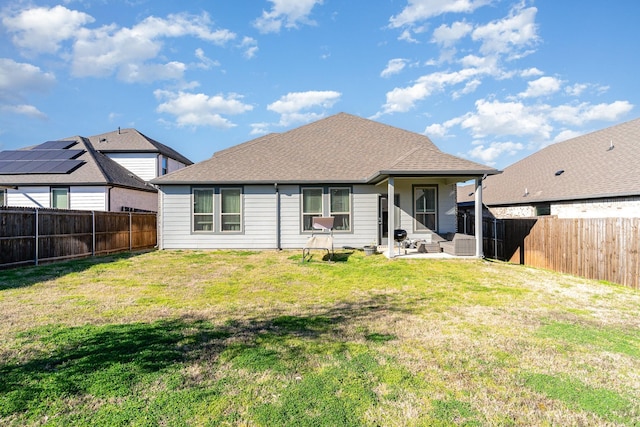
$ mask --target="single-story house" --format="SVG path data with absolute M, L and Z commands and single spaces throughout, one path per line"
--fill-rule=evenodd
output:
M 515 218 L 551 215 L 563 218 L 640 217 L 640 129 L 640 118 L 548 146 L 508 167 L 499 175 L 488 176 L 482 183 L 483 201 L 489 215 L 498 218 Z M 474 185 L 459 188 L 458 199 L 460 211 L 474 212 Z
M 159 245 L 161 249 L 193 248 L 232 249 L 260 248 L 294 249 L 303 247 L 313 232 L 313 217 L 334 217 L 333 239 L 336 246 L 360 247 L 374 243 L 385 244 L 396 229 L 405 229 L 411 239 L 428 239 L 434 234 L 452 233 L 456 231 L 456 183 L 500 173 L 495 169 L 442 152 L 425 136 L 345 113 L 341 113 L 283 133 L 269 134 L 236 146 L 217 152 L 209 159 L 153 180 L 159 191 L 158 221 Z M 477 244 L 476 255 L 482 256 L 482 246 Z M 394 250 L 391 243 L 388 255 Z
M 193 163 L 172 149 L 150 139 L 133 129 L 126 129 L 111 133 L 88 138 L 77 136 L 46 142 L 35 146 L 17 150 L 0 151 L 0 206 L 33 207 L 87 210 L 116 211 L 129 210 L 156 211 L 158 205 L 156 188 L 147 181 L 165 173 Z

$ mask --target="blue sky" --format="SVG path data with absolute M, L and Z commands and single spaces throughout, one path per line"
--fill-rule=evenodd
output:
M 74 135 L 90 136 L 130 126 L 172 147 L 196 162 L 206 159 L 216 151 L 271 132 L 282 132 L 339 112 L 347 112 L 429 136 L 440 150 L 501 169 L 549 144 L 639 117 L 640 89 L 638 53 L 640 1 L 536 0 L 185 0 L 178 2 L 144 0 L 103 1 L 69 0 L 61 2 L 7 0 L 0 7 L 0 149 L 14 149 Z

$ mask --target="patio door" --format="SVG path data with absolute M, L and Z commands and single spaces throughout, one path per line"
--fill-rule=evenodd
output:
M 379 196 L 378 201 L 378 244 L 387 244 L 388 232 L 388 196 L 385 194 Z M 400 228 L 400 212 L 399 203 L 400 205 L 399 193 L 394 195 L 395 214 L 394 221 L 396 228 Z

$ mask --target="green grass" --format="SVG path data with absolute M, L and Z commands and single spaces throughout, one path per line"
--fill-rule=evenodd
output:
M 339 253 L 336 262 L 313 261 L 302 264 L 299 252 L 212 251 L 162 251 L 84 260 L 0 272 L 0 425 L 103 426 L 285 425 L 310 426 L 413 425 L 417 426 L 554 425 L 640 425 L 640 337 L 637 319 L 640 296 L 635 290 L 519 266 L 479 260 L 394 260 L 347 251 Z

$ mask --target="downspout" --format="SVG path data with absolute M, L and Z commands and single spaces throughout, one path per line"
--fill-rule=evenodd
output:
M 281 245 L 281 202 L 279 189 L 277 183 L 274 183 L 274 186 L 276 198 L 276 246 L 277 250 L 282 250 Z

